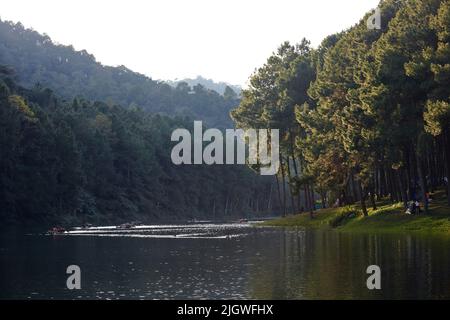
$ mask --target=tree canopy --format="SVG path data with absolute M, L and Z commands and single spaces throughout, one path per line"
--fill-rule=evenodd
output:
M 422 200 L 427 210 L 427 192 L 445 184 L 450 174 L 450 109 L 449 52 L 450 1 L 438 0 L 410 0 L 406 1 L 384 0 L 379 4 L 382 20 L 381 29 L 368 29 L 366 23 L 370 12 L 356 25 L 338 34 L 329 36 L 314 50 L 305 39 L 295 46 L 285 42 L 251 77 L 249 88 L 243 91 L 240 106 L 231 113 L 236 123 L 244 127 L 255 126 L 281 129 L 283 144 L 281 150 L 284 165 L 280 167 L 279 177 L 290 186 L 290 193 L 279 191 L 283 203 L 294 211 L 300 209 L 315 210 L 315 196 L 321 195 L 323 205 L 346 204 L 361 201 L 363 212 L 367 214 L 365 202 L 368 196 L 375 207 L 375 197 L 390 196 L 392 201 Z M 291 204 L 287 203 L 286 195 L 292 197 Z

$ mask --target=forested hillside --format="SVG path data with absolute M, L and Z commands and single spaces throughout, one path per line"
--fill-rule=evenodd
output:
M 279 193 L 284 204 L 284 213 L 301 211 L 301 203 L 306 202 L 305 209 L 314 210 L 314 193 L 321 195 L 324 205 L 340 205 L 360 202 L 362 210 L 367 216 L 366 201 L 375 207 L 375 198 L 388 197 L 394 202 L 420 201 L 427 213 L 428 193 L 438 188 L 446 188 L 448 198 L 450 167 L 450 0 L 386 0 L 380 2 L 381 30 L 368 28 L 366 21 L 372 13 L 368 13 L 358 24 L 346 31 L 329 36 L 316 50 L 305 40 L 295 46 L 285 42 L 251 78 L 249 89 L 243 91 L 241 104 L 232 114 L 239 127 L 280 128 L 282 164 L 278 177 L 282 181 Z
M 267 211 L 273 204 L 270 180 L 261 178 L 243 166 L 174 166 L 170 158 L 171 144 L 170 137 L 174 128 L 191 127 L 194 120 L 202 120 L 206 125 L 224 129 L 232 126 L 229 111 L 239 103 L 236 95 L 223 96 L 200 85 L 190 87 L 182 82 L 174 88 L 165 83 L 155 81 L 125 68 L 103 66 L 85 51 L 75 51 L 72 47 L 54 44 L 49 37 L 24 28 L 20 23 L 0 22 L 0 145 L 1 149 L 0 180 L 0 221 L 50 221 L 71 223 L 137 220 L 208 218 L 224 219 Z
M 181 80 L 169 81 L 165 81 L 173 87 L 177 87 L 178 84 L 184 82 L 188 84 L 189 86 L 193 87 L 199 84 L 208 89 L 213 90 L 224 96 L 231 95 L 231 89 L 234 94 L 239 96 L 242 90 L 241 86 L 233 85 L 223 82 L 214 82 L 213 80 L 204 78 L 202 76 L 198 76 L 193 79 L 186 78 Z
M 132 71 L 123 66 L 117 67 L 105 66 L 96 61 L 94 56 L 85 51 L 77 51 L 71 46 L 58 45 L 53 43 L 49 36 L 40 34 L 33 30 L 24 28 L 22 24 L 0 20 L 0 64 L 11 67 L 15 70 L 18 83 L 30 89 L 38 83 L 41 87 L 50 88 L 60 95 L 70 100 L 78 96 L 91 100 L 100 100 L 109 103 L 116 103 L 126 107 L 138 106 L 147 111 L 169 115 L 181 115 L 204 121 L 211 127 L 224 128 L 233 125 L 229 116 L 229 111 L 239 103 L 236 98 L 226 99 L 218 93 L 199 85 L 194 86 L 193 89 L 183 83 L 175 87 L 163 82 L 157 82 L 141 74 Z
M 35 88 L 28 91 L 11 80 L 13 76 L 7 68 L 0 67 L 0 220 L 18 222 L 54 221 L 69 224 L 89 222 L 100 223 L 130 220 L 150 221 L 199 218 L 226 219 L 261 213 L 270 206 L 270 180 L 263 180 L 244 166 L 174 166 L 170 158 L 171 143 L 170 138 L 173 129 L 183 127 L 189 128 L 193 125 L 191 119 L 153 115 L 136 107 L 125 108 L 115 105 L 78 99 L 68 102 L 58 99 L 49 89 Z

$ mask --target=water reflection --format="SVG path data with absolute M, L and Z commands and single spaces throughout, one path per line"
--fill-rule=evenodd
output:
M 450 242 L 448 238 L 399 235 L 360 235 L 325 232 L 286 231 L 279 234 L 276 245 L 277 249 L 266 253 L 271 255 L 266 261 L 273 262 L 252 270 L 252 296 L 259 299 L 433 299 L 450 299 Z M 366 286 L 366 267 L 374 264 L 380 266 L 382 271 L 382 290 L 368 290 Z
M 12 235 L 2 235 L 0 246 L 0 298 L 63 299 L 241 299 L 337 299 L 365 298 L 408 299 L 450 298 L 450 242 L 449 238 L 377 235 L 353 235 L 330 232 L 260 228 L 247 224 L 225 225 L 197 225 L 157 226 L 132 230 L 103 229 L 52 237 L 36 234 L 25 236 L 16 233 Z M 80 265 L 82 272 L 82 289 L 71 291 L 65 288 L 66 277 L 65 270 L 70 263 Z M 369 291 L 366 287 L 366 267 L 372 264 L 380 265 L 382 272 L 382 291 Z

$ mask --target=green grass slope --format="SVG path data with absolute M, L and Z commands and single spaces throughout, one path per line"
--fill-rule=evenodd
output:
M 391 204 L 384 200 L 377 202 L 377 210 L 369 209 L 369 217 L 364 217 L 359 206 L 355 205 L 339 208 L 329 208 L 316 211 L 312 220 L 308 213 L 294 215 L 265 222 L 261 225 L 270 226 L 316 228 L 324 229 L 322 228 L 334 229 L 344 232 L 381 233 L 436 233 L 450 235 L 450 208 L 446 204 L 446 196 L 443 191 L 439 191 L 432 194 L 433 200 L 430 205 L 428 215 L 423 213 L 414 215 L 406 215 L 402 203 Z

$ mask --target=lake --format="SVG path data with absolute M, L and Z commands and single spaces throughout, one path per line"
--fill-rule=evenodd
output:
M 450 299 L 450 239 L 446 237 L 399 235 L 372 235 L 346 234 L 333 231 L 308 231 L 300 229 L 259 228 L 247 223 L 236 224 L 200 224 L 144 226 L 129 230 L 120 230 L 113 228 L 97 229 L 53 236 L 35 233 L 25 234 L 17 232 L 2 233 L 0 245 L 0 299 L 6 299 Z M 81 290 L 69 290 L 66 286 L 66 268 L 70 265 L 78 265 L 81 269 Z M 367 290 L 366 281 L 369 276 L 366 272 L 368 265 L 378 265 L 381 269 L 381 290 Z

